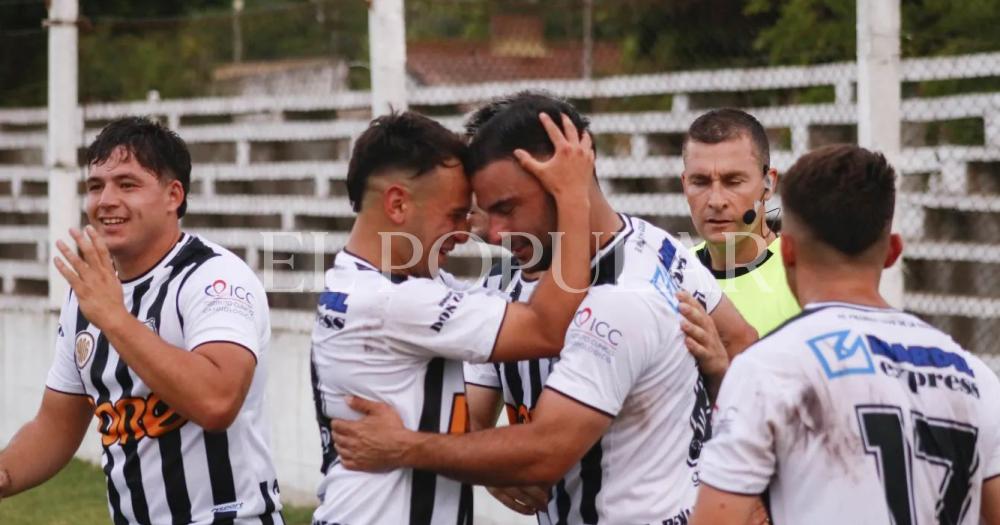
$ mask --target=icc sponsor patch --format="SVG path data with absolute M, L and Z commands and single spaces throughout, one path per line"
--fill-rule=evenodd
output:
M 95 339 L 93 335 L 86 331 L 82 331 L 76 334 L 74 348 L 76 363 L 79 369 L 82 369 L 87 363 L 93 354 L 95 347 Z
M 230 283 L 223 279 L 217 279 L 204 288 L 204 295 L 210 299 L 204 310 L 204 313 L 233 313 L 251 321 L 254 317 L 253 294 L 244 287 L 240 285 Z
M 611 354 L 619 345 L 624 335 L 622 331 L 616 328 L 609 323 L 598 318 L 589 306 L 578 311 L 574 317 L 566 338 L 567 345 L 584 349 L 607 363 L 611 363 Z

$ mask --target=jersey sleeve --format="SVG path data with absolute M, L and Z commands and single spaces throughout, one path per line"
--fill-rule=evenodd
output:
M 229 257 L 221 256 L 210 259 L 187 275 L 178 293 L 177 309 L 181 319 L 185 349 L 192 350 L 207 342 L 228 342 L 244 347 L 259 360 L 269 324 L 269 314 L 265 290 L 256 275 L 241 261 Z
M 546 382 L 546 387 L 613 418 L 619 413 L 631 389 L 639 380 L 654 347 L 652 334 L 659 329 L 649 306 L 636 294 L 625 291 L 603 291 L 592 289 L 576 314 L 567 332 L 564 346 L 552 373 Z
M 438 281 L 427 279 L 412 279 L 398 285 L 388 298 L 385 319 L 385 336 L 397 342 L 403 351 L 433 357 L 438 356 L 476 363 L 487 362 L 492 352 L 507 308 L 507 301 L 500 296 L 484 293 L 470 293 L 454 290 Z
M 985 420 L 982 433 L 985 444 L 983 450 L 984 458 L 984 479 L 1000 476 L 1000 403 L 1000 381 L 994 371 L 983 365 L 981 374 L 985 376 L 981 383 L 981 400 L 984 404 L 983 409 Z
M 55 345 L 54 359 L 46 380 L 46 386 L 53 390 L 67 394 L 82 395 L 86 394 L 85 386 L 76 363 L 75 350 L 75 327 L 70 323 L 76 310 L 72 300 L 68 298 L 62 309 L 57 330 Z M 89 344 L 93 344 L 92 338 Z M 87 344 L 85 341 L 80 344 Z
M 678 256 L 684 260 L 683 265 L 684 270 L 681 287 L 702 303 L 705 307 L 707 312 L 711 313 L 718 305 L 722 298 L 723 293 L 717 281 L 708 269 L 701 262 L 698 258 L 694 256 L 687 250 L 678 250 Z
M 727 492 L 750 495 L 761 494 L 766 488 L 776 468 L 775 438 L 770 414 L 774 413 L 768 388 L 774 389 L 773 384 L 766 379 L 762 370 L 745 354 L 734 359 L 723 381 L 718 398 L 713 424 L 713 434 L 702 453 L 700 479 L 714 488 Z
M 464 379 L 466 383 L 477 386 L 495 389 L 502 389 L 500 378 L 496 366 L 490 363 L 470 363 L 466 362 L 464 365 Z

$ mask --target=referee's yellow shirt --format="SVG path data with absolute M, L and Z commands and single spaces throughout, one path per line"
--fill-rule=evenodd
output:
M 786 320 L 800 312 L 801 308 L 788 287 L 782 262 L 779 237 L 768 246 L 767 250 L 755 264 L 736 268 L 729 272 L 712 270 L 711 258 L 704 242 L 692 248 L 696 256 L 714 275 L 722 290 L 749 324 L 753 326 L 761 337 L 768 333 Z

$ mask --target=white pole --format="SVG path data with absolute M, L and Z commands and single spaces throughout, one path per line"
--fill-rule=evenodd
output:
M 900 31 L 901 21 L 899 0 L 857 0 L 858 128 L 859 145 L 877 151 L 881 151 L 894 166 L 898 166 L 901 147 L 901 90 Z M 903 307 L 904 286 L 901 260 L 883 273 L 880 290 L 884 298 L 895 307 Z M 898 231 L 898 222 L 905 213 L 897 201 L 893 231 Z
M 407 109 L 406 88 L 406 55 L 404 9 L 403 0 L 369 0 L 369 25 L 370 61 L 372 104 L 372 118 L 386 114 L 392 109 L 400 111 Z
M 69 289 L 68 284 L 51 263 L 52 257 L 56 254 L 55 241 L 59 239 L 69 239 L 68 229 L 79 225 L 80 209 L 77 188 L 81 173 L 77 162 L 77 149 L 82 133 L 83 124 L 78 105 L 78 37 L 77 22 L 79 9 L 77 0 L 52 0 L 49 9 L 48 29 L 49 33 L 48 52 L 48 120 L 47 146 L 45 158 L 48 177 L 49 299 L 50 306 L 57 308 L 65 301 Z

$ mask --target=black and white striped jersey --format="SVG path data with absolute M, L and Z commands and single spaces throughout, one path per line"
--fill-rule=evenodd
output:
M 263 286 L 249 267 L 233 253 L 196 235 L 184 234 L 156 266 L 137 278 L 122 283 L 126 308 L 167 343 L 190 351 L 205 343 L 221 341 L 235 343 L 253 353 L 257 363 L 252 383 L 240 413 L 225 432 L 208 432 L 179 414 L 158 397 L 120 357 L 99 329 L 90 323 L 80 311 L 75 295 L 71 293 L 61 312 L 56 357 L 45 385 L 52 390 L 91 398 L 103 447 L 103 470 L 106 475 L 109 508 L 113 524 L 210 524 L 214 523 L 267 524 L 281 523 L 279 490 L 269 448 L 269 433 L 263 411 L 270 326 L 268 306 Z
M 384 473 L 365 473 L 345 469 L 338 460 L 330 438 L 330 418 L 356 419 L 360 416 L 347 406 L 344 398 L 350 394 L 387 403 L 395 409 L 408 429 L 430 432 L 461 433 L 468 429 L 468 416 L 461 361 L 486 362 L 491 355 L 508 302 L 496 294 L 462 292 L 447 275 L 437 279 L 386 276 L 364 260 L 344 250 L 336 256 L 333 268 L 326 273 L 325 291 L 320 296 L 312 339 L 312 368 L 315 403 L 323 447 L 323 478 L 318 491 L 321 503 L 314 514 L 314 524 L 472 525 L 472 487 L 427 471 L 399 469 Z
M 625 227 L 594 256 L 592 288 L 567 332 L 566 344 L 559 358 L 492 364 L 465 364 L 466 383 L 501 389 L 511 424 L 528 422 L 543 388 L 551 388 L 615 419 L 606 433 L 552 489 L 548 511 L 536 515 L 540 524 L 655 523 L 686 523 L 695 498 L 697 456 L 708 431 L 709 403 L 693 358 L 688 354 L 679 331 L 674 291 L 686 289 L 712 311 L 721 299 L 721 291 L 709 272 L 671 235 L 643 220 L 621 214 Z M 498 265 L 484 283 L 486 288 L 503 291 L 511 301 L 528 301 L 538 281 L 525 280 L 520 270 L 506 272 Z

